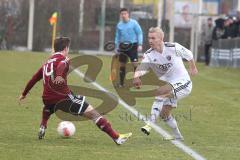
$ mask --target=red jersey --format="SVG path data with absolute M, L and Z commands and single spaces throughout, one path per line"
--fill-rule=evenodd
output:
M 22 94 L 23 96 L 27 95 L 27 94 L 31 89 L 39 80 L 43 79 L 43 86 L 44 88 L 42 96 L 43 102 L 46 105 L 56 104 L 58 102 L 64 99 L 66 99 L 71 92 L 67 85 L 67 73 L 69 69 L 69 61 L 66 57 L 59 53 L 55 53 L 55 54 L 51 56 L 45 64 L 34 74 L 32 78 L 27 84 Z M 58 85 L 53 83 L 53 80 L 58 76 L 64 77 L 65 83 Z

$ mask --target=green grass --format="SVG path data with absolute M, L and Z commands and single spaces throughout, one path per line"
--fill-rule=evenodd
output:
M 42 86 L 41 82 L 36 85 L 31 91 L 26 100 L 21 106 L 18 105 L 17 99 L 25 85 L 32 75 L 49 55 L 42 53 L 32 53 L 12 52 L 0 51 L 0 99 L 1 103 L 0 112 L 0 160 L 13 159 L 25 160 L 29 159 L 42 160 L 53 160 L 57 159 L 64 160 L 69 159 L 73 160 L 82 159 L 96 159 L 100 160 L 109 159 L 118 160 L 122 159 L 126 160 L 145 159 L 184 160 L 193 159 L 181 151 L 169 142 L 163 141 L 161 136 L 153 131 L 150 136 L 146 137 L 138 130 L 144 123 L 134 118 L 131 120 L 122 118 L 126 114 L 130 117 L 130 113 L 123 109 L 120 105 L 106 116 L 114 128 L 120 132 L 133 132 L 133 137 L 125 144 L 121 146 L 117 146 L 112 142 L 110 138 L 100 131 L 92 122 L 88 121 L 74 122 L 78 131 L 71 139 L 63 139 L 58 136 L 56 130 L 57 125 L 60 121 L 56 116 L 52 116 L 49 123 L 45 139 L 40 142 L 37 138 L 42 106 L 41 98 Z M 179 126 L 185 138 L 184 143 L 208 159 L 213 160 L 237 160 L 240 156 L 240 147 L 239 143 L 240 123 L 239 119 L 240 111 L 239 105 L 240 103 L 240 70 L 227 68 L 214 68 L 206 67 L 202 64 L 198 64 L 199 71 L 199 75 L 193 78 L 193 91 L 191 95 L 178 103 L 178 108 L 173 112 L 178 120 Z M 96 81 L 108 90 L 115 91 L 108 79 L 109 73 L 110 57 L 101 56 L 104 66 Z M 149 113 L 152 102 L 152 98 L 139 98 L 136 105 L 136 109 L 145 114 Z M 73 74 L 71 74 L 69 83 L 87 87 L 92 87 Z M 89 100 L 91 104 L 96 104 L 99 102 L 91 98 Z M 159 122 L 162 127 L 168 129 L 163 122 Z

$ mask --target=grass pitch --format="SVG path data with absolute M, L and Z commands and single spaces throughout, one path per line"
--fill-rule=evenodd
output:
M 90 121 L 86 121 L 74 122 L 77 130 L 75 135 L 69 139 L 63 139 L 59 137 L 56 131 L 57 124 L 61 121 L 53 114 L 49 122 L 47 132 L 44 140 L 38 141 L 37 136 L 41 116 L 42 104 L 41 100 L 42 86 L 42 82 L 38 83 L 28 96 L 23 104 L 20 107 L 16 101 L 26 83 L 49 55 L 45 53 L 30 53 L 0 51 L 0 102 L 0 160 L 11 160 L 13 159 L 26 160 L 32 159 L 37 160 L 56 160 L 54 159 L 64 160 L 68 159 L 75 160 L 79 159 L 90 160 L 94 159 L 103 160 L 107 159 L 118 160 L 160 159 L 169 160 L 187 160 L 192 158 L 167 141 L 163 141 L 161 136 L 154 131 L 148 136 L 143 135 L 140 131 L 140 127 L 144 125 L 142 121 L 133 116 L 120 105 L 106 116 L 108 120 L 112 123 L 113 128 L 122 133 L 131 131 L 133 134 L 132 138 L 125 144 L 121 146 L 116 146 L 109 137 L 102 132 Z M 240 122 L 239 118 L 240 112 L 240 82 L 240 70 L 227 68 L 214 68 L 206 67 L 202 64 L 198 64 L 199 74 L 193 78 L 193 91 L 191 95 L 178 103 L 178 108 L 173 112 L 178 121 L 179 126 L 185 138 L 184 143 L 208 159 L 213 160 L 238 160 L 240 156 L 240 140 L 239 136 L 240 130 Z M 110 57 L 101 56 L 104 65 L 96 81 L 101 85 L 114 93 L 114 89 L 109 79 Z M 149 114 L 153 98 L 139 98 L 135 108 L 144 114 Z M 70 77 L 70 84 L 92 87 L 87 84 L 80 78 L 73 74 Z M 97 100 L 89 98 L 90 104 L 98 104 Z M 158 122 L 163 128 L 168 129 L 163 122 Z

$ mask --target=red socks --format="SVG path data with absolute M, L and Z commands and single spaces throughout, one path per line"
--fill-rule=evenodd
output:
M 98 121 L 97 119 L 96 125 L 103 131 L 108 134 L 111 138 L 115 140 L 116 139 L 119 137 L 119 134 L 115 131 L 112 129 L 111 125 L 105 118 L 101 117 Z
M 50 119 L 51 114 L 50 110 L 45 107 L 44 106 L 42 113 L 42 117 L 41 126 L 45 126 L 43 127 L 47 128 L 47 124 L 49 117 Z
M 96 122 L 95 122 L 98 127 L 103 131 L 108 134 L 111 138 L 115 140 L 116 139 L 119 137 L 119 133 L 113 130 L 110 123 L 103 117 L 99 117 L 97 121 L 96 119 Z M 47 124 L 48 120 L 50 117 L 52 113 L 51 112 L 48 108 L 44 107 L 42 113 L 42 118 L 41 125 L 45 127 L 46 128 L 47 128 Z

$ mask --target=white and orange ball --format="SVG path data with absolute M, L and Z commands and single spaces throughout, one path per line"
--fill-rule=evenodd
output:
M 69 137 L 73 136 L 76 130 L 75 126 L 72 122 L 68 121 L 63 121 L 59 123 L 57 129 L 57 131 L 59 135 L 66 138 Z

